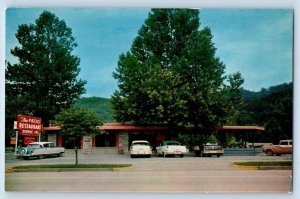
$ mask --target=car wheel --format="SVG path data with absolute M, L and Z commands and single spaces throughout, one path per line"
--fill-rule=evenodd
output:
M 19 152 L 22 156 L 23 155 L 27 153 L 27 149 L 23 147 L 23 148 L 20 149 Z
M 39 159 L 43 159 L 43 155 L 39 155 L 38 157 Z
M 220 157 L 220 155 L 217 155 L 217 157 Z
M 182 154 L 179 156 L 182 158 L 185 156 Z
M 266 153 L 268 156 L 273 156 L 273 152 L 271 150 L 267 150 Z

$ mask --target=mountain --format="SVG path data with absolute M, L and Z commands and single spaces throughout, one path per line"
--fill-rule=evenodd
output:
M 255 92 L 244 89 L 242 91 L 243 98 L 245 102 L 257 100 L 259 99 L 275 93 L 283 92 L 287 89 L 291 89 L 293 86 L 292 82 L 290 83 L 284 83 L 279 85 L 273 86 L 272 86 L 266 89 L 267 88 L 262 88 L 261 91 L 257 92 Z
M 115 122 L 115 121 L 112 116 L 112 109 L 110 106 L 110 104 L 109 99 L 105 98 L 97 97 L 83 97 L 76 101 L 75 106 L 79 107 L 80 108 L 84 108 L 94 112 L 99 116 L 104 123 L 109 122 Z
M 244 103 L 239 109 L 240 114 L 237 121 L 239 125 L 257 125 L 265 127 L 266 131 L 260 137 L 261 141 L 271 141 L 274 143 L 278 143 L 280 139 L 291 139 L 293 135 L 293 122 L 293 83 L 285 83 L 277 86 L 273 86 L 267 89 L 263 89 L 259 92 L 253 92 L 245 90 L 243 91 Z

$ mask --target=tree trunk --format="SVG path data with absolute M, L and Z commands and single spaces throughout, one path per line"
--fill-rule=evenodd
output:
M 75 159 L 76 157 L 75 165 L 78 165 L 78 149 L 79 148 L 75 147 Z

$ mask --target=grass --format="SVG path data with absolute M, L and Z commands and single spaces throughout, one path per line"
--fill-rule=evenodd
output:
M 255 162 L 235 162 L 234 164 L 242 166 L 292 166 L 292 161 L 259 161 Z
M 48 168 L 60 169 L 63 168 L 123 168 L 132 166 L 132 164 L 77 164 L 79 165 L 71 164 L 56 164 L 54 165 L 35 165 L 17 166 L 13 167 L 13 169 L 34 169 L 39 168 L 37 169 Z

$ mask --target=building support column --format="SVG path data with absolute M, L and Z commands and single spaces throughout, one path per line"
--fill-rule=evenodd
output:
M 62 147 L 62 134 L 58 133 L 57 138 L 58 138 L 57 142 L 57 146 L 60 147 Z

